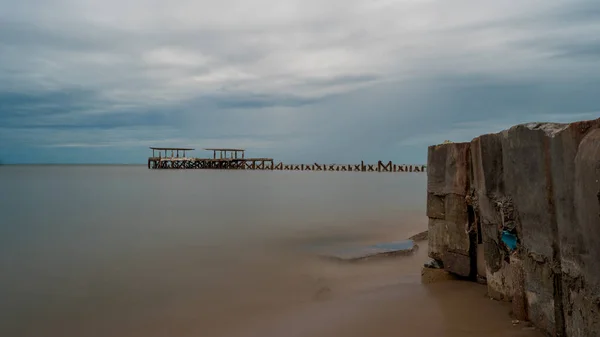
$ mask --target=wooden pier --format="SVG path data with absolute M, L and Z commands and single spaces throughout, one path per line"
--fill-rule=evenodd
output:
M 188 157 L 187 152 L 195 150 L 191 148 L 177 148 L 151 147 L 153 156 L 148 158 L 148 169 L 217 169 L 240 170 L 268 170 L 311 171 L 359 172 L 426 172 L 426 165 L 398 165 L 391 162 L 384 162 L 380 161 L 376 164 L 366 164 L 362 162 L 359 164 L 320 164 L 316 163 L 308 164 L 284 164 L 283 162 L 275 163 L 272 158 L 246 158 L 244 149 L 216 148 L 208 148 L 203 150 L 212 151 L 213 156 L 206 158 Z

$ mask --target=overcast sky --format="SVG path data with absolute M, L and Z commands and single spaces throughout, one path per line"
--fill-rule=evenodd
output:
M 518 123 L 533 121 L 572 121 L 600 117 L 600 2 L 594 0 L 247 0 L 0 0 L 0 160 L 5 163 L 56 162 L 145 163 L 149 146 L 245 147 L 249 156 L 268 156 L 288 162 L 312 162 L 349 163 L 381 160 L 402 163 L 425 163 L 427 146 L 444 141 L 467 141 L 483 133 L 496 132 Z

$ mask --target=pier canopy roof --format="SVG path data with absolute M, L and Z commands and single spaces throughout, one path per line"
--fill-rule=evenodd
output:
M 245 150 L 243 149 L 229 148 L 206 148 L 203 150 L 212 151 L 213 151 L 213 159 L 217 159 L 217 151 L 219 154 L 219 158 L 222 159 L 238 159 L 238 153 L 241 153 L 241 159 L 243 159 L 245 154 Z
M 236 152 L 241 152 L 245 151 L 245 149 L 227 148 L 206 148 L 203 150 L 212 151 L 219 151 Z
M 192 151 L 196 149 L 191 148 L 186 148 L 168 147 L 150 147 L 150 149 L 155 150 L 163 151 L 164 150 L 177 150 Z
M 186 157 L 186 151 L 192 151 L 195 149 L 191 148 L 186 148 L 180 147 L 182 148 L 172 147 L 149 147 L 152 151 L 152 157 L 156 157 L 156 151 L 158 151 L 159 157 L 162 156 L 163 151 L 164 153 L 164 157 L 168 157 L 168 151 L 170 151 L 171 155 L 170 157 L 175 157 L 179 158 L 180 156 L 180 150 L 183 154 L 183 157 Z

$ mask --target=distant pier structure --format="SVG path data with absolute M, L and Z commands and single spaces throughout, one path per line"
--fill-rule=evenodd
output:
M 177 148 L 151 147 L 153 154 L 148 160 L 148 168 L 153 169 L 265 169 L 268 165 L 273 166 L 273 158 L 245 158 L 245 149 L 217 148 L 208 148 L 203 150 L 214 152 L 212 158 L 206 158 L 186 157 L 187 152 L 195 150 L 192 148 Z
M 383 172 L 426 172 L 426 165 L 398 165 L 391 162 L 384 162 L 380 161 L 376 164 L 366 164 L 362 162 L 359 164 L 285 164 L 282 162 L 274 163 L 273 158 L 250 158 L 245 156 L 245 150 L 236 148 L 205 148 L 204 150 L 212 152 L 212 157 L 200 158 L 187 156 L 188 152 L 196 150 L 192 148 L 150 147 L 153 156 L 148 158 L 148 169 L 221 169 L 254 170 L 275 170 L 308 171 Z

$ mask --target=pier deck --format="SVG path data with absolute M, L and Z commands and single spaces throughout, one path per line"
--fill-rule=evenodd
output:
M 231 149 L 209 148 L 204 150 L 213 152 L 213 158 L 206 158 L 188 157 L 187 152 L 195 150 L 191 148 L 165 148 L 151 147 L 153 152 L 152 156 L 148 158 L 148 169 L 219 169 L 252 170 L 279 170 L 302 171 L 370 172 L 426 172 L 426 165 L 400 165 L 394 164 L 390 161 L 386 163 L 380 161 L 376 164 L 366 164 L 362 162 L 359 164 L 284 164 L 283 162 L 275 163 L 273 158 L 249 158 L 245 157 L 245 150 L 241 149 Z

